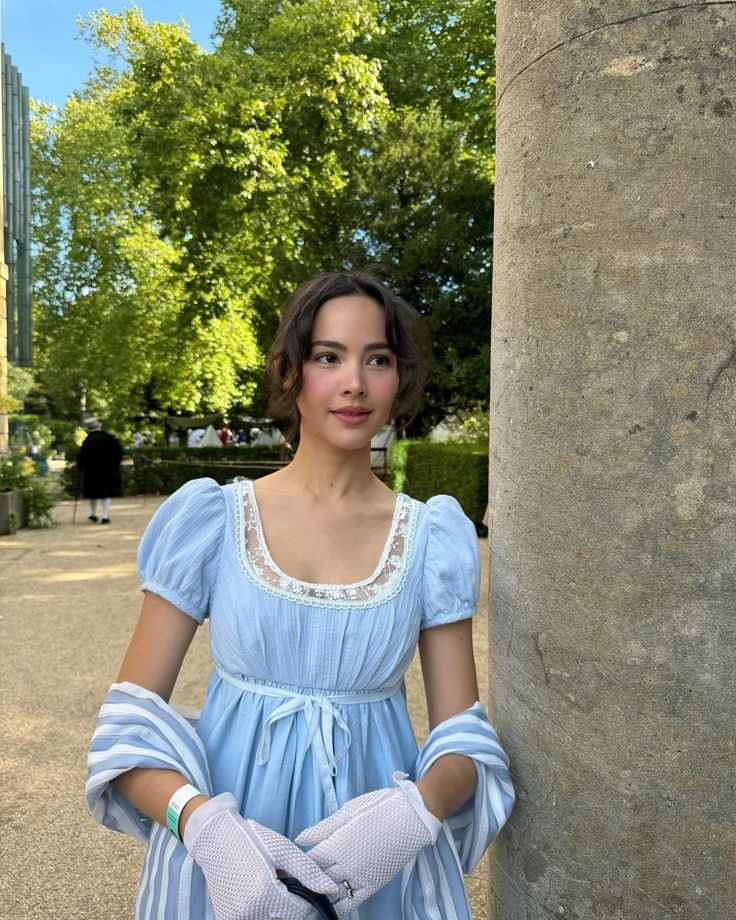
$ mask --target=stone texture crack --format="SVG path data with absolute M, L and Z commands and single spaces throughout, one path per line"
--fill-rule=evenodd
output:
M 535 633 L 533 636 L 535 647 L 537 653 L 544 673 L 545 683 L 548 687 L 551 681 L 547 665 L 544 658 L 542 645 L 544 639 L 540 644 L 540 633 Z
M 672 5 L 611 21 L 576 34 L 552 46 L 527 64 L 510 79 L 497 95 L 496 106 L 499 107 L 502 99 L 508 89 L 523 73 L 550 54 L 563 47 L 588 35 L 608 28 L 622 25 L 647 17 L 690 9 L 736 5 L 736 0 L 706 0 L 706 2 L 689 3 Z
M 736 342 L 733 342 L 731 350 L 728 356 L 721 362 L 708 386 L 705 402 L 707 405 L 711 395 L 719 379 L 726 370 L 732 365 L 736 366 Z

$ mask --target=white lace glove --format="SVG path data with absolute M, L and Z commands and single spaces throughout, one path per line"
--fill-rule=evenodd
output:
M 393 776 L 398 788 L 388 788 L 370 792 L 350 800 L 335 813 L 297 836 L 295 842 L 300 845 L 316 844 L 308 854 L 332 879 L 345 889 L 334 906 L 339 917 L 347 914 L 389 882 L 400 870 L 414 859 L 424 846 L 435 842 L 442 826 L 440 821 L 426 807 L 417 786 L 407 779 L 407 774 L 396 771 Z
M 183 842 L 193 858 L 202 869 L 217 920 L 304 920 L 312 910 L 308 902 L 290 893 L 277 878 L 276 868 L 285 870 L 309 888 L 334 898 L 341 891 L 318 867 L 313 860 L 288 839 L 254 821 L 240 817 L 235 798 L 229 793 L 223 793 L 207 801 L 193 811 L 185 826 Z

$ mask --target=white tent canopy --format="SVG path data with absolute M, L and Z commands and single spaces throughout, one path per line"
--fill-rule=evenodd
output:
M 212 424 L 208 425 L 204 435 L 198 446 L 201 447 L 218 447 L 222 448 L 223 444 L 221 438 Z

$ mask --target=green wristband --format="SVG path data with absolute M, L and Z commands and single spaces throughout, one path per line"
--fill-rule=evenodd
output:
M 186 804 L 193 798 L 203 794 L 192 785 L 187 783 L 175 791 L 168 804 L 166 812 L 166 818 L 167 826 L 176 839 L 182 842 L 179 833 L 179 822 L 181 813 Z

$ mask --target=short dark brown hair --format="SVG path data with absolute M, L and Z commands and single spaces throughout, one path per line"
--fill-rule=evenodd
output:
M 274 342 L 269 352 L 267 369 L 270 383 L 269 415 L 288 421 L 287 439 L 291 440 L 299 430 L 300 414 L 296 403 L 301 390 L 303 365 L 311 352 L 313 327 L 316 314 L 322 305 L 333 298 L 357 294 L 369 297 L 383 309 L 386 319 L 386 339 L 397 360 L 399 386 L 390 417 L 408 424 L 416 415 L 421 405 L 422 390 L 427 377 L 430 359 L 429 339 L 422 318 L 418 312 L 366 270 L 350 272 L 330 272 L 318 274 L 299 285 L 285 301 Z

